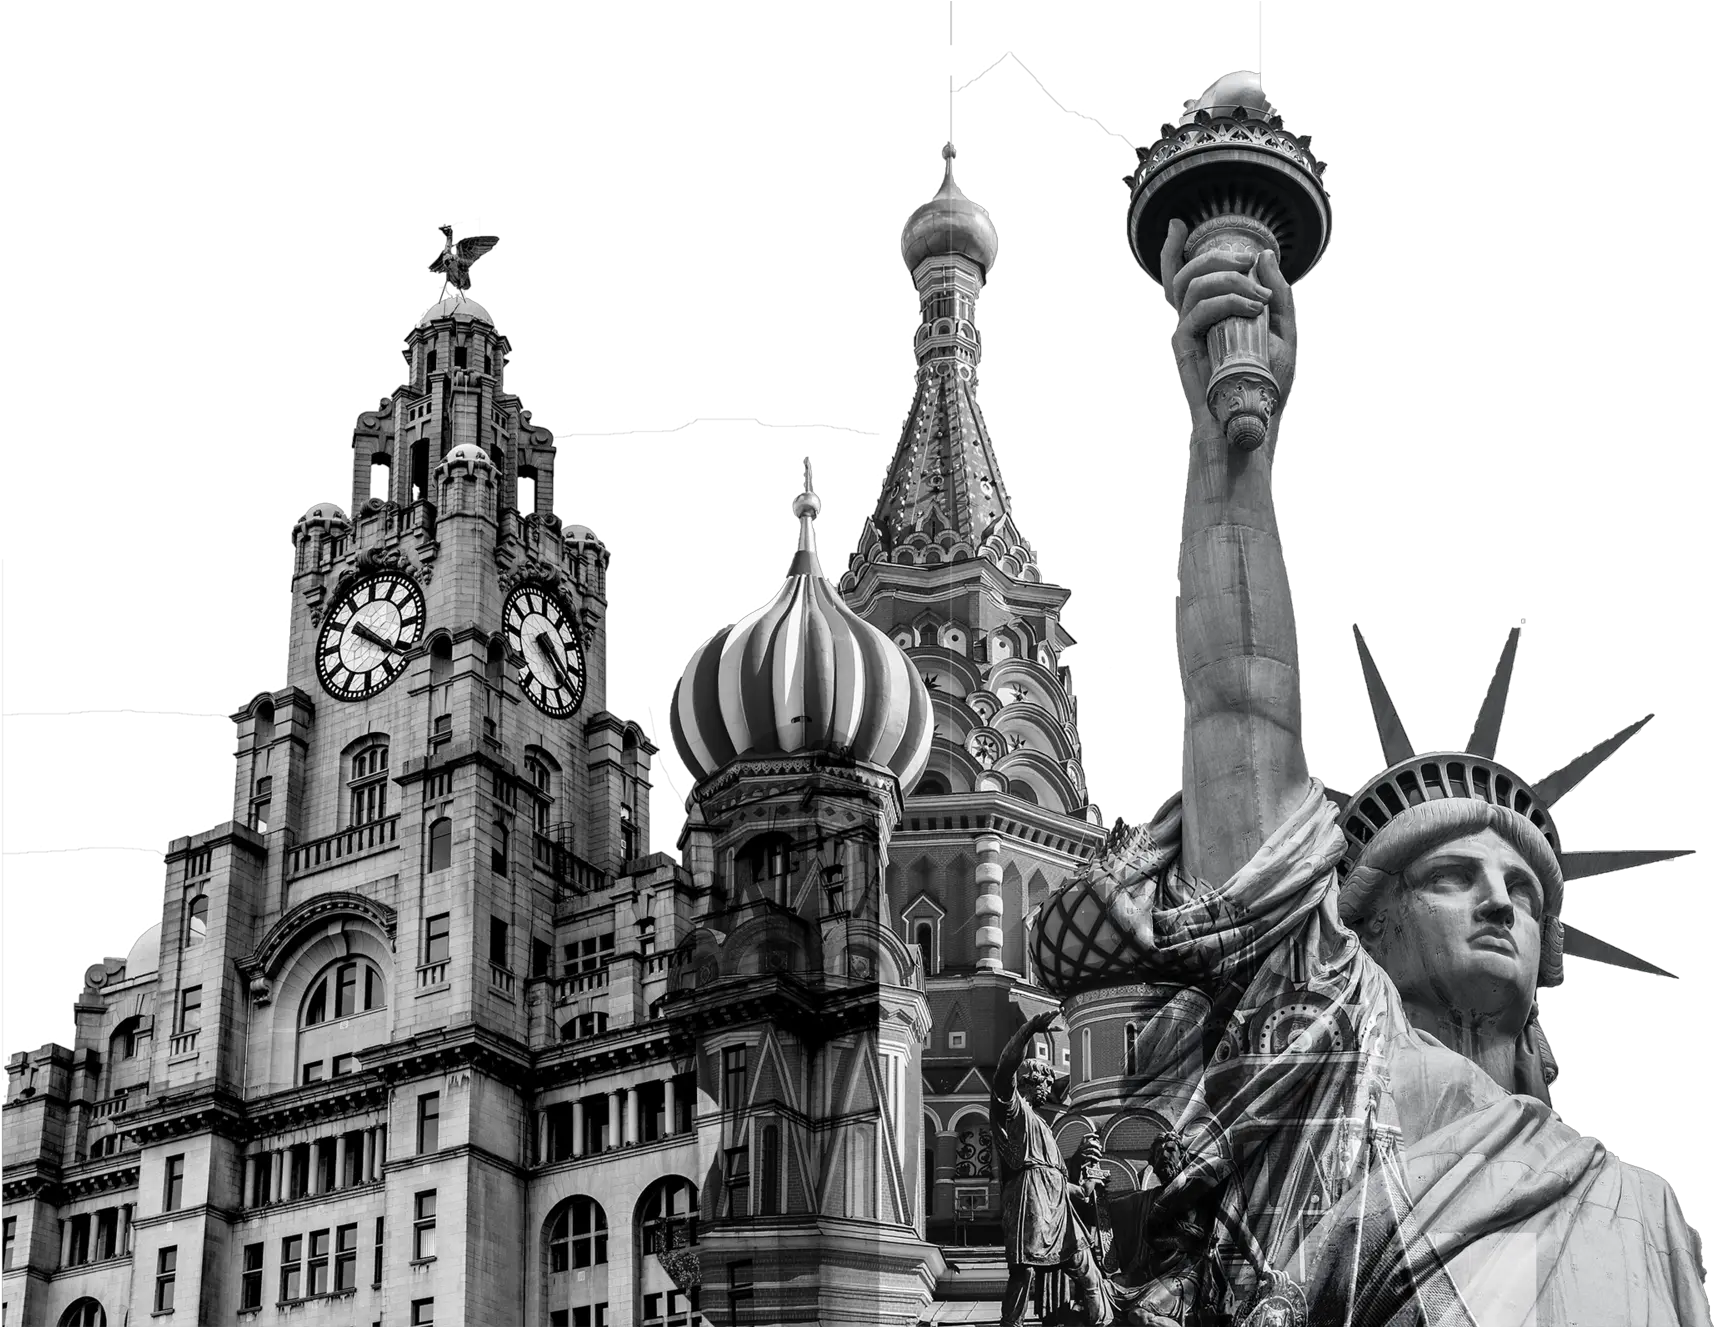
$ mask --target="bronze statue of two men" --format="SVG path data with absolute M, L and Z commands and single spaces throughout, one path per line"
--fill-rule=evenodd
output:
M 1154 1151 L 1155 1185 L 1110 1203 L 1111 1239 L 1094 1228 L 1099 1144 L 1086 1144 L 1067 1168 L 1042 1113 L 1050 1066 L 1023 1058 L 1046 1015 L 1021 1028 L 998 1069 L 991 1120 L 1002 1159 L 1009 1285 L 1002 1321 L 1021 1322 L 1035 1272 L 1063 1268 L 1076 1288 L 1070 1318 L 1095 1324 L 1432 1324 L 1437 1327 L 1710 1322 L 1698 1242 L 1663 1180 L 1625 1164 L 1562 1122 L 1547 1103 L 1555 1066 L 1536 1018 L 1536 988 L 1559 981 L 1569 933 L 1559 919 L 1566 869 L 1543 780 L 1534 790 L 1491 759 L 1497 712 L 1471 751 L 1418 757 L 1400 739 L 1388 742 L 1389 771 L 1341 808 L 1310 775 L 1303 743 L 1296 629 L 1271 483 L 1298 345 L 1292 293 L 1275 249 L 1186 248 L 1187 225 L 1173 221 L 1159 262 L 1162 285 L 1178 319 L 1172 342 L 1192 421 L 1179 569 L 1178 648 L 1185 701 L 1182 791 L 1149 826 L 1124 832 L 1044 906 L 1030 942 L 1045 984 L 1063 994 L 1123 982 L 1151 992 L 1128 1094 L 1172 1125 Z M 1210 331 L 1234 317 L 1265 326 L 1267 366 L 1277 387 L 1261 445 L 1236 445 L 1210 405 Z M 1365 653 L 1384 742 L 1395 717 Z

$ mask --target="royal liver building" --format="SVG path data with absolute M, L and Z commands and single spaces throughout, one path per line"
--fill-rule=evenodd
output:
M 672 703 L 674 737 L 698 781 L 676 859 L 649 843 L 650 742 L 639 725 L 607 711 L 607 546 L 554 512 L 554 438 L 506 387 L 507 338 L 462 287 L 421 316 L 404 341 L 409 379 L 355 425 L 351 505 L 313 504 L 293 528 L 292 617 L 285 681 L 237 708 L 233 807 L 220 825 L 170 842 L 159 925 L 86 972 L 71 1042 L 10 1056 L 5 1111 L 4 1303 L 7 1324 L 247 1323 L 690 1327 L 694 1322 L 889 1322 L 992 1309 L 1003 1285 L 999 1177 L 987 1115 L 995 1056 L 1024 1015 L 1056 1007 L 1033 983 L 1025 932 L 1035 908 L 1105 837 L 1085 787 L 1057 588 L 1016 526 L 978 398 L 976 304 L 998 250 L 994 225 L 953 183 L 950 146 L 943 186 L 906 224 L 903 253 L 920 300 L 915 397 L 873 515 L 837 588 L 818 562 L 813 483 L 751 517 L 779 523 L 782 587 L 766 605 L 697 652 Z M 487 240 L 450 240 L 439 269 L 459 288 Z M 1050 1032 L 1037 1048 L 1069 1066 L 1072 1048 Z

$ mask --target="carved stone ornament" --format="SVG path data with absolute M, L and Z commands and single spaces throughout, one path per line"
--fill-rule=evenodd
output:
M 1005 753 L 1005 745 L 1002 737 L 991 730 L 981 729 L 971 733 L 966 740 L 966 750 L 984 769 L 991 769 Z
M 561 589 L 564 578 L 560 568 L 542 561 L 532 556 L 527 556 L 520 564 L 501 573 L 499 583 L 501 597 L 505 598 L 517 587 L 526 584 L 536 584 L 547 590 L 557 592 Z
M 410 559 L 403 554 L 397 545 L 373 545 L 357 552 L 350 567 L 340 574 L 335 584 L 332 598 L 337 599 L 351 584 L 364 577 L 383 571 L 395 571 L 420 579 L 419 570 Z
M 272 992 L 272 984 L 266 976 L 256 975 L 249 984 L 249 993 L 254 1004 L 258 1006 L 265 1006 L 271 1002 Z

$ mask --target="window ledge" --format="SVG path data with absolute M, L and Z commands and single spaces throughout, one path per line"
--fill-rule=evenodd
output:
M 414 1268 L 430 1265 L 437 1261 L 437 1256 L 429 1256 L 429 1257 L 414 1259 L 410 1260 L 409 1265 Z
M 416 998 L 422 998 L 426 996 L 450 990 L 452 985 L 451 981 L 445 981 L 437 984 L 419 989 L 415 993 Z
M 196 1061 L 199 1057 L 199 1053 L 194 1050 L 177 1056 L 169 1058 L 166 1062 L 169 1067 L 177 1065 Z M 161 1313 L 172 1313 L 170 1309 Z

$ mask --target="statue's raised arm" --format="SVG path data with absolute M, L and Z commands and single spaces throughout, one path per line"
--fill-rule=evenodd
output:
M 1192 422 L 1180 555 L 1177 627 L 1185 710 L 1183 770 L 1185 864 L 1194 877 L 1221 883 L 1246 862 L 1305 797 L 1310 783 L 1302 743 L 1300 686 L 1295 621 L 1273 498 L 1272 479 L 1281 415 L 1295 373 L 1296 331 L 1292 295 L 1272 248 L 1208 247 L 1186 259 L 1187 225 L 1171 221 L 1161 259 L 1163 291 L 1179 317 L 1172 343 Z M 1268 364 L 1277 387 L 1260 445 L 1248 450 L 1233 445 L 1209 403 L 1209 333 L 1231 318 L 1258 319 L 1265 313 Z

